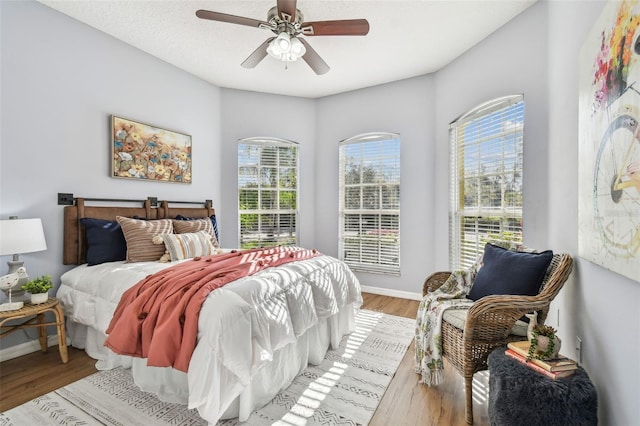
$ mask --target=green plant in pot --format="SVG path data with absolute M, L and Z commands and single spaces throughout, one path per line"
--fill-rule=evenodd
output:
M 534 325 L 533 332 L 530 341 L 530 345 L 528 355 L 528 359 L 534 358 L 542 360 L 555 358 L 558 354 L 561 346 L 561 341 L 556 335 L 556 331 L 553 327 L 545 325 Z
M 48 299 L 48 290 L 53 288 L 53 283 L 50 275 L 44 275 L 31 280 L 24 285 L 20 288 L 31 294 L 31 303 L 34 304 L 45 303 Z

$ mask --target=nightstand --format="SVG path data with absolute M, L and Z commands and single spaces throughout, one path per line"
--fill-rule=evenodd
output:
M 47 326 L 56 326 L 57 330 L 59 351 L 63 363 L 68 363 L 68 355 L 66 343 L 66 336 L 64 318 L 64 313 L 57 298 L 49 298 L 45 303 L 35 305 L 26 302 L 22 308 L 17 310 L 0 312 L 0 338 L 20 329 L 38 327 L 38 335 L 42 352 L 47 352 L 48 348 L 47 341 Z M 45 314 L 48 312 L 54 313 L 55 318 L 55 322 L 45 322 Z M 28 318 L 19 324 L 4 325 L 6 321 L 16 320 L 23 318 Z

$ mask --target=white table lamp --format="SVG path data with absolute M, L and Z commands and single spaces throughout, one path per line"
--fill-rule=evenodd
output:
M 9 266 L 8 274 L 0 279 L 6 281 L 3 286 L 3 290 L 9 289 L 10 303 L 0 305 L 0 311 L 21 309 L 23 302 L 11 302 L 11 290 L 14 286 L 21 285 L 28 281 L 28 276 L 23 266 L 23 261 L 19 261 L 19 254 L 28 253 L 46 250 L 47 248 L 41 219 L 37 218 L 31 219 L 12 219 L 6 220 L 0 220 L 0 256 L 11 255 L 13 256 L 12 260 L 7 262 Z M 17 275 L 18 280 L 14 280 Z M 13 284 L 9 287 L 9 283 Z

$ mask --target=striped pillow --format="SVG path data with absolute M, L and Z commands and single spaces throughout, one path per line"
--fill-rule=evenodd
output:
M 214 228 L 212 222 L 209 218 L 205 218 L 201 219 L 179 220 L 173 220 L 173 224 L 174 232 L 177 234 L 193 233 L 201 231 L 205 232 L 211 236 L 211 242 L 216 248 L 220 246 L 219 245 L 215 235 Z
M 211 235 L 204 231 L 199 231 L 194 233 L 172 234 L 164 234 L 162 235 L 166 248 L 170 255 L 172 261 L 187 259 L 199 256 L 205 256 L 217 253 L 216 249 L 211 241 Z
M 134 262 L 157 261 L 164 255 L 164 246 L 153 244 L 153 237 L 157 235 L 171 234 L 174 231 L 171 219 L 149 220 L 145 220 L 133 219 L 117 215 L 116 219 L 122 229 L 127 245 L 127 251 L 126 262 Z

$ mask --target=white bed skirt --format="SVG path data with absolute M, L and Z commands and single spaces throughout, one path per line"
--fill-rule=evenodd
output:
M 67 322 L 68 335 L 74 347 L 84 349 L 88 355 L 97 360 L 96 369 L 105 370 L 118 367 L 131 368 L 135 382 L 142 390 L 156 394 L 163 401 L 185 404 L 198 410 L 200 416 L 211 424 L 215 424 L 218 420 L 238 417 L 240 421 L 246 421 L 252 412 L 269 402 L 279 391 L 287 387 L 298 374 L 309 364 L 317 365 L 322 361 L 328 349 L 338 347 L 343 335 L 355 329 L 355 315 L 360 303 L 348 305 L 335 314 L 308 329 L 295 341 L 273 352 L 272 359 L 253 374 L 248 384 L 243 384 L 226 369 L 213 353 L 203 350 L 194 352 L 193 358 L 205 358 L 208 371 L 202 373 L 208 379 L 197 385 L 207 389 L 190 388 L 186 373 L 167 367 L 147 367 L 145 359 L 119 355 L 114 353 L 103 345 L 107 335 L 97 329 L 71 321 Z M 202 359 L 196 365 L 204 365 Z M 211 399 L 212 394 L 219 397 Z

